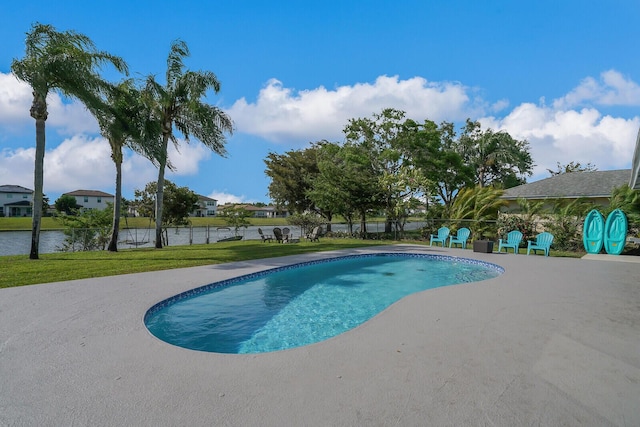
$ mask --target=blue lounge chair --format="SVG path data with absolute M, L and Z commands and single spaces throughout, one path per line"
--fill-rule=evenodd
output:
M 549 256 L 550 247 L 553 241 L 554 237 L 551 233 L 547 232 L 543 232 L 536 236 L 536 241 L 528 241 L 527 254 L 528 255 L 532 249 L 536 255 L 538 249 L 544 251 L 545 256 Z
M 432 246 L 434 242 L 440 242 L 443 248 L 445 244 L 450 232 L 449 228 L 445 227 L 442 227 L 438 229 L 437 235 L 431 235 L 430 242 L 430 246 Z
M 524 235 L 518 230 L 513 230 L 508 233 L 506 240 L 500 239 L 499 242 L 498 253 L 504 248 L 506 253 L 508 253 L 508 248 L 512 248 L 514 250 L 514 254 L 518 254 L 518 249 Z
M 449 246 L 451 249 L 452 245 L 460 244 L 462 249 L 466 249 L 467 241 L 471 233 L 471 231 L 467 228 L 462 228 L 457 231 L 457 232 L 456 236 L 450 236 L 449 242 Z

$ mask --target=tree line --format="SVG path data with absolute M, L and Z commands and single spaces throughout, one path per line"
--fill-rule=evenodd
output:
M 25 37 L 25 57 L 12 60 L 11 69 L 14 75 L 31 86 L 33 97 L 30 113 L 36 124 L 36 149 L 34 169 L 34 192 L 30 259 L 39 259 L 39 238 L 43 207 L 43 171 L 46 135 L 45 126 L 48 115 L 47 106 L 47 95 L 52 92 L 58 92 L 65 96 L 77 99 L 96 117 L 102 136 L 110 143 L 112 159 L 116 167 L 114 209 L 108 250 L 117 251 L 121 203 L 123 148 L 128 148 L 148 158 L 158 169 L 155 210 L 156 220 L 156 248 L 162 248 L 162 228 L 165 170 L 174 168 L 168 157 L 168 143 L 179 144 L 177 133 L 187 142 L 194 137 L 219 155 L 225 155 L 226 134 L 231 134 L 233 130 L 232 120 L 224 111 L 203 101 L 208 91 L 219 92 L 220 82 L 212 71 L 193 71 L 185 68 L 184 59 L 190 55 L 185 41 L 177 40 L 170 45 L 164 82 L 159 82 L 152 73 L 140 82 L 128 77 L 128 66 L 122 58 L 99 50 L 87 36 L 71 31 L 58 31 L 51 25 L 35 23 Z M 120 82 L 112 83 L 101 77 L 100 70 L 107 64 L 124 75 Z
M 305 149 L 288 151 L 282 154 L 269 153 L 265 160 L 267 176 L 271 178 L 268 195 L 278 204 L 295 213 L 316 212 L 330 222 L 334 215 L 340 215 L 346 220 L 352 233 L 354 223 L 360 221 L 360 232 L 366 232 L 366 215 L 381 213 L 386 217 L 385 232 L 390 232 L 393 225 L 401 228 L 410 212 L 419 205 L 435 208 L 443 218 L 451 217 L 455 199 L 461 195 L 470 196 L 461 190 L 472 188 L 504 189 L 526 183 L 526 177 L 532 174 L 533 163 L 527 140 L 516 140 L 505 131 L 483 130 L 478 122 L 468 119 L 458 135 L 453 124 L 445 121 L 439 124 L 427 119 L 421 122 L 406 118 L 406 112 L 388 107 L 370 118 L 352 118 L 344 128 L 344 143 L 317 141 Z

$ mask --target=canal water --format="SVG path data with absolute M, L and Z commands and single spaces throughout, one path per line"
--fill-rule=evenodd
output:
M 195 244 L 214 244 L 219 240 L 235 236 L 234 229 L 225 227 L 189 227 L 185 228 L 168 228 L 168 245 L 173 246 Z M 0 235 L 0 256 L 29 254 L 31 241 L 31 231 L 2 231 Z M 119 249 L 142 247 L 154 247 L 155 229 L 123 229 L 119 234 L 120 241 L 118 245 Z M 65 239 L 65 234 L 61 231 L 42 230 L 40 234 L 40 242 L 39 253 L 54 253 L 62 250 Z M 257 225 L 238 229 L 238 235 L 242 236 L 242 240 L 261 240 Z M 279 228 L 289 227 L 291 231 L 292 238 L 301 238 L 301 227 L 287 225 Z M 380 223 L 367 224 L 369 232 L 382 232 L 385 224 Z M 332 232 L 347 232 L 347 224 L 332 224 Z M 405 230 L 414 230 L 419 228 L 424 224 L 416 222 L 405 224 Z M 272 234 L 272 226 L 260 226 L 265 234 Z

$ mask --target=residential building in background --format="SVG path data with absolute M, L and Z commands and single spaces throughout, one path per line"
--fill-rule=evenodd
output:
M 0 216 L 11 217 L 28 217 L 32 216 L 33 190 L 17 185 L 0 185 Z
M 198 201 L 198 208 L 192 212 L 190 216 L 201 217 L 211 217 L 216 216 L 217 212 L 217 200 L 202 195 L 198 195 L 199 200 Z
M 78 190 L 64 194 L 63 195 L 75 197 L 77 203 L 82 209 L 86 210 L 95 209 L 102 210 L 107 209 L 108 203 L 113 204 L 114 202 L 114 196 L 105 192 L 94 190 Z

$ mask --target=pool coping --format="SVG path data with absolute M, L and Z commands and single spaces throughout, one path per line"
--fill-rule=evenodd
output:
M 468 250 L 410 245 L 393 245 L 128 275 L 0 289 L 0 425 L 341 425 L 473 425 L 482 424 L 515 425 L 545 424 L 640 425 L 637 397 L 640 393 L 640 284 L 640 264 L 508 254 L 481 254 Z M 142 320 L 147 309 L 160 300 L 208 283 L 298 262 L 348 254 L 373 253 L 388 251 L 449 255 L 496 263 L 506 270 L 501 276 L 485 281 L 433 289 L 404 298 L 358 328 L 317 344 L 277 352 L 245 355 L 209 353 L 183 349 L 162 342 L 147 332 Z

